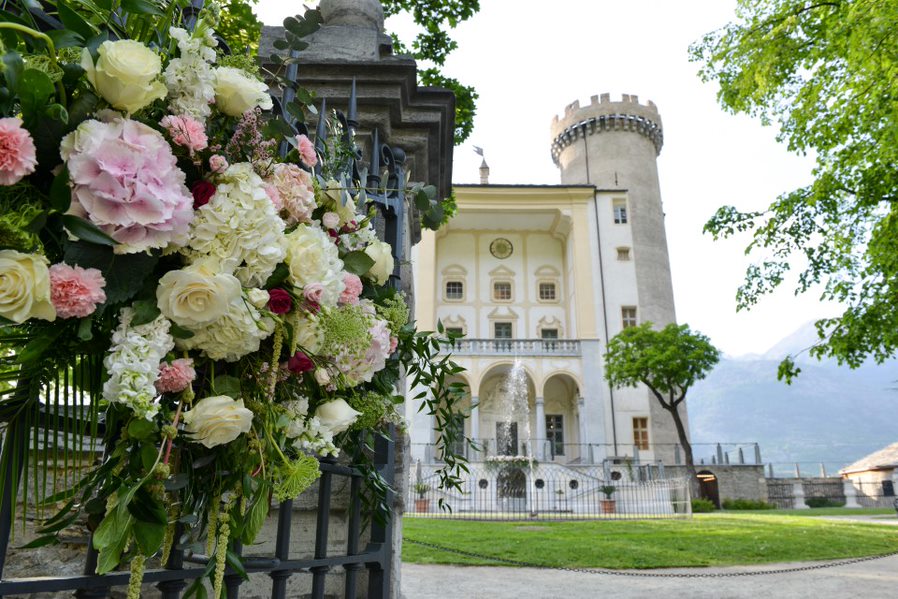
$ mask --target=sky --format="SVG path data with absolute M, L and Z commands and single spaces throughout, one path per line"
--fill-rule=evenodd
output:
M 723 352 L 734 356 L 763 352 L 810 320 L 838 313 L 838 306 L 820 304 L 816 293 L 793 296 L 793 285 L 779 290 L 748 311 L 736 312 L 735 294 L 750 261 L 743 253 L 747 237 L 716 241 L 701 232 L 704 224 L 722 204 L 733 205 L 742 210 L 763 208 L 780 194 L 808 183 L 813 161 L 790 153 L 776 139 L 776 130 L 746 116 L 727 114 L 716 102 L 717 85 L 699 80 L 697 64 L 689 62 L 688 45 L 734 19 L 735 0 L 551 0 L 481 0 L 481 11 L 450 34 L 459 43 L 442 72 L 476 88 L 479 95 L 474 131 L 466 143 L 455 148 L 453 179 L 455 183 L 479 183 L 479 159 L 472 146 L 484 147 L 491 183 L 556 184 L 561 180 L 549 152 L 551 119 L 575 99 L 588 104 L 590 96 L 608 92 L 617 100 L 622 92 L 655 102 L 662 117 L 665 143 L 658 161 L 678 321 L 706 334 Z M 302 11 L 302 4 L 273 0 L 261 0 L 256 11 L 265 24 L 280 24 L 285 17 Z M 415 27 L 410 18 L 399 15 L 388 20 L 385 28 L 411 41 Z

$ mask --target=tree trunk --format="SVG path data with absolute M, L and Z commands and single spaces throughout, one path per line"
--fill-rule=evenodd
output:
M 700 497 L 700 487 L 694 463 L 692 447 L 690 443 L 683 423 L 678 410 L 678 403 L 672 403 L 672 407 L 669 408 L 662 403 L 665 408 L 671 415 L 677 430 L 679 441 L 683 448 L 687 470 L 690 478 L 690 485 L 692 498 L 696 498 Z

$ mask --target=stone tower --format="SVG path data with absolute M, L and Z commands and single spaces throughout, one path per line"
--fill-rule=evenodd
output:
M 661 327 L 676 320 L 664 220 L 656 158 L 664 144 L 661 119 L 654 103 L 640 104 L 636 95 L 623 95 L 622 101 L 611 101 L 609 93 L 591 97 L 590 105 L 581 107 L 577 101 L 566 107 L 563 117 L 553 118 L 551 130 L 553 162 L 560 168 L 562 185 L 590 184 L 601 190 L 627 190 L 628 218 L 632 233 L 640 322 L 650 321 Z
M 656 159 L 663 145 L 662 121 L 654 103 L 640 104 L 637 96 L 624 94 L 620 101 L 612 101 L 609 94 L 591 97 L 590 105 L 582 106 L 576 101 L 566 107 L 563 116 L 554 118 L 551 127 L 551 156 L 561 172 L 561 183 L 567 185 L 586 184 L 596 186 L 597 220 L 613 224 L 615 217 L 609 204 L 599 205 L 599 197 L 620 193 L 625 206 L 632 248 L 632 265 L 636 289 L 624 292 L 637 308 L 638 323 L 651 321 L 658 329 L 676 320 L 662 203 Z M 655 457 L 669 464 L 675 461 L 678 438 L 674 422 L 647 390 L 642 390 L 648 398 L 651 419 L 650 434 Z M 612 420 L 617 424 L 612 433 L 616 441 L 624 445 L 630 443 L 626 413 L 619 410 L 628 403 L 628 393 L 638 392 L 608 389 L 608 402 Z M 600 234 L 598 244 L 602 253 L 600 277 L 604 286 L 621 286 L 621 281 L 613 279 L 615 247 L 612 240 L 602 239 Z M 613 337 L 620 329 L 621 305 L 615 305 L 609 296 L 608 304 L 602 307 L 605 324 L 605 337 Z

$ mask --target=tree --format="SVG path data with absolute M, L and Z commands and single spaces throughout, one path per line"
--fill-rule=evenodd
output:
M 258 4 L 258 0 L 232 0 L 222 5 L 221 18 L 217 32 L 228 45 L 233 53 L 246 53 L 254 56 L 257 53 L 263 24 L 254 13 L 252 7 Z
M 691 331 L 688 325 L 679 325 L 672 323 L 660 330 L 653 329 L 650 321 L 637 326 L 625 328 L 609 342 L 605 359 L 605 377 L 613 387 L 635 387 L 641 384 L 646 386 L 664 410 L 670 413 L 676 428 L 679 440 L 684 450 L 686 465 L 696 496 L 697 480 L 692 449 L 679 409 L 685 400 L 689 388 L 709 374 L 720 358 L 720 353 L 703 334 Z
M 793 266 L 802 263 L 795 290 L 796 294 L 821 285 L 821 299 L 841 302 L 845 307 L 842 316 L 817 321 L 818 342 L 809 352 L 818 358 L 832 357 L 855 368 L 872 355 L 879 363 L 894 355 L 898 346 L 898 149 L 898 3 L 894 0 L 771 0 L 763 2 L 739 0 L 737 21 L 707 35 L 691 47 L 692 59 L 702 63 L 700 77 L 719 82 L 718 102 L 732 113 L 744 112 L 779 127 L 778 139 L 796 153 L 816 155 L 812 184 L 779 195 L 766 210 L 742 212 L 731 206 L 722 206 L 704 227 L 717 239 L 750 230 L 752 238 L 745 252 L 758 256 L 737 293 L 738 310 L 748 308 L 784 282 Z M 799 372 L 790 357 L 780 365 L 779 377 L 788 380 Z

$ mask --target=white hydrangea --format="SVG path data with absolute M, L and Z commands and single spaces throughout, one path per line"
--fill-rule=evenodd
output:
M 168 352 L 174 348 L 174 341 L 169 332 L 170 322 L 161 315 L 152 322 L 135 326 L 130 325 L 135 312 L 130 308 L 123 308 L 120 313 L 120 324 L 113 334 L 111 348 L 103 361 L 110 378 L 104 383 L 103 397 L 107 402 L 124 404 L 138 415 L 150 420 L 158 413 L 157 393 L 154 383 L 158 377 L 160 364 Z
M 247 297 L 241 296 L 230 303 L 227 313 L 213 322 L 193 331 L 194 335 L 190 338 L 177 340 L 177 348 L 185 350 L 201 350 L 209 359 L 235 362 L 244 356 L 259 350 L 260 342 L 270 336 L 274 330 L 274 323 L 272 319 L 262 316 L 258 309 L 251 301 L 251 296 L 256 295 L 259 290 L 247 290 Z
M 238 163 L 228 167 L 221 177 L 215 193 L 208 203 L 197 210 L 190 231 L 190 242 L 184 253 L 192 260 L 205 256 L 212 256 L 220 260 L 223 267 L 233 269 L 235 275 L 246 287 L 262 287 L 286 254 L 285 225 L 264 189 L 264 183 L 249 163 Z
M 286 262 L 290 271 L 289 281 L 300 290 L 311 284 L 319 284 L 323 287 L 319 304 L 327 306 L 335 306 L 345 286 L 344 281 L 343 263 L 339 256 L 339 251 L 330 236 L 319 227 L 300 224 L 295 230 L 286 236 Z
M 180 56 L 171 60 L 164 73 L 164 77 L 169 94 L 169 106 L 172 113 L 178 115 L 189 115 L 202 122 L 211 114 L 210 104 L 215 98 L 214 82 L 215 74 L 211 65 L 216 59 L 215 49 L 218 43 L 211 28 L 207 27 L 199 28 L 192 34 L 181 28 L 172 27 L 169 31 L 172 38 L 177 40 Z
M 325 457 L 330 456 L 337 457 L 341 451 L 333 444 L 333 432 L 326 427 L 322 426 L 318 417 L 308 417 L 309 403 L 307 398 L 302 397 L 296 400 L 287 402 L 282 406 L 287 410 L 290 420 L 285 431 L 286 436 L 292 440 L 292 445 L 299 450 Z

